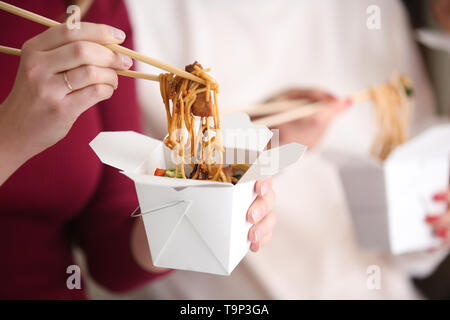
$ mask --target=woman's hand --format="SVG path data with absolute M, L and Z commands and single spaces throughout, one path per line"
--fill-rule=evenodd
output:
M 257 181 L 255 185 L 255 191 L 258 195 L 258 196 L 250 207 L 247 213 L 247 220 L 254 225 L 250 228 L 248 236 L 249 241 L 251 241 L 251 245 L 250 249 L 255 252 L 257 251 L 264 245 L 271 240 L 273 229 L 276 223 L 276 215 L 272 211 L 275 200 L 275 194 L 272 188 L 272 181 L 271 177 L 266 179 Z
M 450 188 L 449 190 L 438 193 L 433 197 L 433 201 L 444 202 L 447 204 L 447 208 L 446 212 L 442 213 L 441 215 L 435 216 L 427 216 L 425 221 L 431 225 L 436 235 L 444 240 L 448 246 L 450 243 Z
M 278 127 L 280 130 L 280 139 L 283 144 L 293 142 L 298 142 L 306 145 L 310 148 L 314 147 L 320 139 L 330 123 L 339 113 L 348 108 L 352 104 L 351 100 L 339 100 L 331 94 L 327 92 L 315 89 L 290 89 L 279 94 L 268 100 L 268 102 L 286 100 L 305 99 L 313 102 L 324 102 L 329 103 L 329 106 L 325 109 L 307 118 L 296 120 L 283 124 Z
M 250 207 L 247 212 L 247 220 L 253 224 L 248 233 L 248 238 L 251 243 L 250 249 L 254 252 L 258 251 L 261 247 L 271 240 L 273 229 L 276 223 L 276 215 L 272 211 L 275 199 L 275 194 L 272 188 L 272 178 L 257 181 L 255 185 L 255 191 L 258 195 Z M 146 236 L 145 228 L 142 217 L 139 217 L 133 227 L 131 238 L 131 251 L 137 263 L 145 270 L 155 273 L 161 273 L 170 269 L 165 268 L 155 267 L 152 261 Z
M 30 158 L 56 143 L 66 135 L 77 118 L 91 106 L 110 97 L 119 84 L 115 69 L 128 69 L 132 64 L 132 60 L 128 57 L 117 54 L 101 44 L 121 44 L 125 38 L 124 32 L 109 26 L 82 22 L 80 28 L 71 30 L 64 24 L 53 27 L 26 42 L 23 46 L 20 64 L 12 91 L 0 107 L 0 159 L 5 166 L 0 173 L 0 185 L 19 167 Z

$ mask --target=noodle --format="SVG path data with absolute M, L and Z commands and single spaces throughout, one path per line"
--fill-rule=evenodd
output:
M 412 89 L 410 81 L 405 75 L 394 75 L 390 82 L 373 87 L 369 91 L 370 98 L 374 102 L 378 129 L 376 136 L 371 148 L 371 155 L 383 162 L 395 148 L 407 141 L 409 133 L 410 107 L 408 97 L 412 95 Z
M 205 85 L 171 74 L 159 74 L 161 96 L 166 109 L 168 135 L 164 141 L 165 145 L 174 151 L 178 161 L 175 170 L 175 177 L 178 177 L 180 172 L 182 178 L 186 179 L 185 165 L 186 157 L 185 146 L 189 144 L 190 150 L 188 163 L 193 168 L 189 178 L 227 182 L 233 182 L 232 175 L 224 173 L 222 163 L 224 150 L 221 133 L 217 101 L 218 85 L 212 77 L 206 73 L 209 69 L 203 69 L 201 65 L 196 62 L 186 67 L 186 71 L 206 81 Z M 219 163 L 214 162 L 215 154 L 219 158 Z M 239 169 L 243 170 L 243 166 L 248 169 L 248 165 L 240 165 Z M 197 123 L 198 130 L 194 129 Z M 188 136 L 185 140 L 186 131 Z M 210 121 L 211 116 L 213 121 Z

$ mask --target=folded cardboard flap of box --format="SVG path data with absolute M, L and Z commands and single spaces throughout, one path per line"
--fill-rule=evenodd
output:
M 445 208 L 432 202 L 432 194 L 448 187 L 450 174 L 450 125 L 442 125 L 427 130 L 395 150 L 382 165 L 377 162 L 364 156 L 346 153 L 335 150 L 326 150 L 323 155 L 336 165 L 340 175 L 347 202 L 354 224 L 360 245 L 364 248 L 390 252 L 396 254 L 425 250 L 439 244 L 440 240 L 433 235 L 430 228 L 425 222 L 425 216 L 431 212 L 443 212 Z
M 101 132 L 90 144 L 102 162 L 120 169 L 127 176 L 134 181 L 146 231 L 153 262 L 156 266 L 226 275 L 230 274 L 247 252 L 250 244 L 247 239 L 248 231 L 251 226 L 246 220 L 246 211 L 255 198 L 254 185 L 256 180 L 276 174 L 280 170 L 299 160 L 307 148 L 296 143 L 262 151 L 272 135 L 267 128 L 254 126 L 245 114 L 229 114 L 222 121 L 223 130 L 227 129 L 227 124 L 238 128 L 241 133 L 248 129 L 260 130 L 258 135 L 263 142 L 251 145 L 251 150 L 260 152 L 258 157 L 236 185 L 218 182 L 152 176 L 153 169 L 167 166 L 168 161 L 163 142 L 132 132 Z M 240 148 L 250 145 L 232 134 L 229 139 L 225 134 L 224 144 L 229 150 L 236 146 Z
M 167 155 L 167 148 L 162 141 L 131 131 L 100 132 L 90 143 L 91 147 L 103 163 L 119 169 L 132 180 L 140 183 L 171 187 L 183 187 L 205 185 L 215 185 L 223 187 L 232 185 L 220 182 L 185 179 L 172 179 L 164 177 L 154 176 L 153 173 L 156 168 L 166 168 L 174 165 Z M 265 127 L 251 123 L 250 118 L 245 113 L 232 113 L 224 116 L 222 120 L 223 141 L 225 149 L 230 150 L 234 149 L 247 151 L 258 152 L 256 159 L 250 167 L 237 184 L 274 175 L 280 170 L 297 161 L 306 150 L 305 146 L 294 143 L 264 151 L 263 150 L 272 137 L 271 131 Z M 250 132 L 250 141 L 245 139 L 245 134 Z

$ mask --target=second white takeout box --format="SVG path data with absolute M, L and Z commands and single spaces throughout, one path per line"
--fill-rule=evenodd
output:
M 450 125 L 441 125 L 429 129 L 394 150 L 383 164 L 359 155 L 350 154 L 333 150 L 325 151 L 325 156 L 334 163 L 337 167 L 360 245 L 364 248 L 400 254 L 430 249 L 439 246 L 442 241 L 434 235 L 431 227 L 425 221 L 426 216 L 446 212 L 445 203 L 434 202 L 432 198 L 435 193 L 448 188 L 450 173 Z
M 255 181 L 272 175 L 299 160 L 307 147 L 294 143 L 263 151 L 272 136 L 272 132 L 265 127 L 253 125 L 246 114 L 237 113 L 224 116 L 221 125 L 223 131 L 235 132 L 235 135 L 224 134 L 223 141 L 227 152 L 238 150 L 246 150 L 248 159 L 249 152 L 256 152 L 256 161 L 248 161 L 252 164 L 236 185 L 225 183 L 153 176 L 154 169 L 174 167 L 167 155 L 167 150 L 163 142 L 131 131 L 121 132 L 102 132 L 89 144 L 102 162 L 117 168 L 124 174 L 134 181 L 153 262 L 155 266 L 225 275 L 229 275 L 246 254 L 250 245 L 247 238 L 251 224 L 245 220 L 247 211 L 256 196 L 254 189 Z M 258 131 L 258 139 L 249 144 L 245 137 L 245 130 Z

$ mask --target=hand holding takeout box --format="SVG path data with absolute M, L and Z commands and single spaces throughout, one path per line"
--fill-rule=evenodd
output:
M 433 202 L 433 196 L 437 191 L 448 189 L 450 174 L 450 124 L 431 128 L 403 145 L 396 148 L 383 164 L 360 156 L 334 151 L 325 152 L 326 157 L 336 164 L 339 172 L 360 245 L 364 248 L 386 251 L 398 254 L 423 250 L 435 247 L 441 243 L 441 239 L 435 236 L 431 228 L 425 221 L 428 214 L 445 212 L 444 204 Z
M 250 245 L 247 236 L 251 224 L 246 221 L 246 212 L 255 198 L 254 187 L 256 180 L 272 175 L 300 159 L 307 147 L 297 144 L 290 144 L 269 150 L 263 151 L 272 136 L 271 131 L 265 127 L 253 125 L 246 114 L 230 114 L 222 118 L 222 128 L 224 132 L 224 145 L 227 153 L 238 149 L 257 154 L 256 161 L 251 162 L 251 166 L 235 185 L 228 183 L 199 180 L 166 178 L 152 175 L 156 168 L 169 168 L 171 165 L 167 150 L 163 142 L 134 132 L 101 132 L 90 144 L 102 162 L 115 167 L 135 182 L 136 190 L 154 266 L 229 275 L 248 251 Z M 246 129 L 258 130 L 258 140 L 250 144 L 244 139 L 226 133 L 226 129 L 232 131 L 237 128 L 241 135 Z

